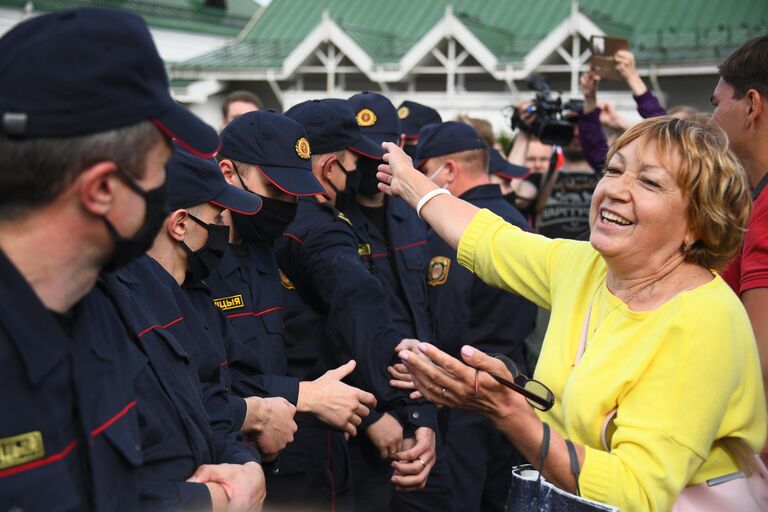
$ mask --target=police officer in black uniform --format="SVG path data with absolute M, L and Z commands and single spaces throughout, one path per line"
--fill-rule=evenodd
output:
M 357 239 L 359 254 L 388 295 L 390 315 L 401 337 L 429 341 L 434 338 L 425 276 L 429 253 L 427 242 L 427 226 L 401 198 L 388 197 L 378 189 L 377 168 L 381 161 L 360 155 L 357 162 L 357 172 L 360 176 L 358 186 L 350 192 L 355 200 L 344 200 L 342 211 L 351 222 Z M 367 436 L 349 441 L 355 479 L 355 492 L 358 508 L 369 510 L 388 510 L 395 493 L 390 481 L 392 470 L 386 459 L 386 453 L 379 453 Z M 363 134 L 378 144 L 385 142 L 398 143 L 401 132 L 400 120 L 392 103 L 380 93 L 364 92 L 350 97 L 348 101 Z M 438 456 L 436 466 L 430 474 L 426 489 L 417 493 L 397 495 L 397 500 L 403 508 L 415 510 L 435 510 L 448 508 L 448 469 L 445 458 Z M 442 454 L 442 439 L 437 438 L 438 455 Z
M 462 345 L 471 344 L 488 353 L 502 353 L 524 367 L 523 340 L 532 329 L 536 310 L 535 305 L 518 296 L 490 286 L 456 262 L 456 253 L 431 228 L 428 236 L 431 255 L 427 276 L 436 331 L 436 344 L 450 354 L 458 356 Z M 510 442 L 494 428 L 491 422 L 479 415 L 450 409 L 447 416 L 446 443 L 451 472 L 452 511 L 502 511 L 506 500 L 511 467 L 520 462 L 520 457 Z M 448 189 L 451 193 L 481 208 L 487 208 L 523 229 L 528 229 L 527 223 L 520 213 L 503 198 L 499 186 L 490 183 L 488 173 L 489 150 L 473 127 L 463 123 L 446 122 L 425 127 L 421 131 L 415 165 L 436 184 Z
M 326 192 L 312 173 L 310 162 L 311 149 L 302 125 L 284 116 L 268 110 L 244 114 L 229 124 L 222 132 L 222 149 L 219 159 L 220 170 L 231 184 L 259 196 L 264 204 L 257 216 L 246 216 L 236 211 L 231 211 L 227 221 L 231 229 L 231 242 L 223 260 L 206 282 L 216 303 L 241 335 L 250 353 L 249 359 L 263 359 L 272 374 L 263 376 L 262 381 L 272 394 L 285 397 L 296 405 L 299 429 L 293 442 L 281 454 L 273 468 L 267 474 L 268 506 L 298 505 L 304 510 L 309 508 L 327 510 L 334 503 L 343 507 L 345 496 L 344 482 L 349 478 L 342 431 L 354 436 L 361 420 L 375 404 L 374 396 L 340 381 L 355 368 L 355 361 L 311 375 L 296 370 L 303 362 L 295 346 L 286 347 L 283 335 L 283 315 L 285 310 L 284 285 L 288 286 L 286 277 L 281 278 L 272 244 L 295 218 L 298 197 L 312 197 Z M 247 385 L 248 375 L 241 375 L 234 386 Z
M 328 199 L 320 201 L 300 200 L 296 220 L 289 226 L 277 247 L 280 265 L 294 289 L 289 298 L 291 309 L 286 318 L 286 339 L 289 344 L 302 339 L 303 363 L 299 369 L 306 374 L 315 373 L 335 360 L 353 356 L 359 365 L 350 378 L 376 395 L 378 406 L 361 426 L 380 451 L 399 459 L 394 465 L 393 483 L 401 490 L 413 490 L 423 487 L 434 463 L 436 416 L 434 406 L 423 402 L 413 402 L 402 392 L 389 388 L 386 367 L 393 358 L 393 351 L 401 337 L 390 318 L 388 297 L 359 256 L 357 242 L 349 219 L 337 210 L 345 196 L 341 193 L 360 175 L 355 169 L 358 155 L 380 158 L 382 149 L 363 135 L 347 102 L 340 100 L 313 100 L 295 106 L 285 114 L 305 126 L 313 150 L 312 170 L 325 189 Z M 396 418 L 400 426 L 392 432 L 386 422 Z M 397 433 L 403 428 L 402 439 Z
M 414 159 L 419 141 L 419 133 L 421 128 L 429 124 L 442 123 L 442 118 L 436 110 L 428 106 L 418 103 L 410 101 L 403 101 L 397 110 L 398 116 L 401 122 L 402 142 L 403 150 Z
M 113 308 L 91 291 L 101 268 L 116 268 L 142 254 L 149 247 L 165 215 L 163 167 L 171 151 L 162 133 L 203 154 L 214 154 L 217 144 L 215 132 L 175 103 L 171 98 L 163 65 L 144 22 L 136 16 L 107 9 L 80 9 L 44 15 L 22 23 L 0 38 L 0 275 L 0 384 L 5 412 L 0 418 L 0 507 L 21 510 L 135 510 L 138 506 L 138 467 L 142 461 L 139 426 L 128 363 L 136 354 Z
M 199 158 L 177 152 L 166 167 L 169 205 L 173 210 L 166 219 L 149 252 L 112 274 L 104 276 L 102 287 L 117 309 L 146 360 L 136 367 L 135 389 L 142 436 L 144 459 L 140 472 L 141 507 L 147 510 L 219 508 L 231 502 L 259 505 L 266 491 L 258 452 L 240 441 L 239 431 L 246 415 L 246 404 L 229 393 L 230 380 L 226 349 L 216 333 L 208 331 L 180 288 L 181 284 L 193 284 L 205 277 L 209 266 L 214 266 L 227 244 L 228 228 L 215 224 L 224 206 L 254 214 L 262 207 L 259 199 L 227 185 L 212 160 L 207 168 L 198 164 Z

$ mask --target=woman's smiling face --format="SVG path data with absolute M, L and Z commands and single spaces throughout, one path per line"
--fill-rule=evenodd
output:
M 636 267 L 661 265 L 680 254 L 681 246 L 694 240 L 689 224 L 687 214 L 688 200 L 677 182 L 681 161 L 678 154 L 657 155 L 657 144 L 651 140 L 641 138 L 631 142 L 615 153 L 607 165 L 605 173 L 594 191 L 590 212 L 591 244 L 608 262 L 615 261 L 623 266 Z

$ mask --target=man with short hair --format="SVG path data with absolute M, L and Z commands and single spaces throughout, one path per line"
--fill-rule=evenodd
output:
M 214 163 L 177 150 L 166 166 L 169 205 L 173 211 L 166 218 L 148 253 L 115 272 L 104 276 L 100 285 L 119 312 L 136 345 L 145 357 L 134 366 L 137 377 L 134 382 L 144 458 L 139 472 L 141 506 L 146 510 L 186 509 L 251 510 L 261 506 L 266 491 L 258 452 L 240 441 L 239 429 L 251 430 L 258 398 L 243 399 L 231 395 L 227 349 L 220 327 L 205 324 L 203 315 L 190 303 L 180 286 L 199 284 L 227 244 L 227 227 L 216 225 L 223 208 L 234 208 L 253 214 L 261 207 L 260 201 L 226 184 Z
M 325 372 L 300 380 L 296 362 L 295 345 L 286 346 L 284 335 L 284 314 L 287 306 L 284 291 L 285 280 L 278 269 L 273 244 L 295 218 L 299 197 L 309 197 L 326 192 L 311 172 L 311 148 L 302 125 L 286 116 L 267 110 L 243 114 L 222 131 L 222 151 L 218 158 L 221 172 L 230 184 L 262 199 L 262 209 L 257 216 L 248 216 L 236 211 L 230 212 L 225 221 L 230 227 L 230 243 L 221 262 L 206 282 L 216 303 L 240 335 L 248 353 L 244 360 L 257 361 L 267 374 L 256 379 L 235 371 L 234 388 L 248 390 L 257 383 L 271 395 L 284 397 L 296 406 L 299 429 L 294 439 L 267 474 L 268 496 L 267 506 L 298 505 L 304 507 L 328 508 L 333 500 L 334 485 L 328 486 L 329 480 L 343 479 L 346 473 L 343 431 L 352 436 L 357 435 L 357 426 L 375 404 L 373 395 L 341 382 L 356 366 L 356 361 L 345 361 L 343 365 L 332 364 Z
M 263 110 L 264 106 L 262 101 L 256 94 L 249 91 L 242 90 L 238 90 L 227 95 L 222 105 L 222 129 L 229 123 L 237 117 L 248 112 Z
M 404 435 L 384 436 L 381 443 L 386 456 L 396 459 L 392 480 L 398 490 L 416 490 L 424 487 L 435 460 L 435 443 L 436 411 L 431 404 L 412 401 L 405 392 L 390 388 L 386 367 L 394 361 L 394 350 L 402 338 L 394 326 L 389 313 L 387 295 L 360 259 L 359 249 L 350 220 L 339 211 L 350 198 L 344 192 L 358 180 L 357 161 L 361 155 L 380 160 L 383 150 L 363 135 L 347 102 L 343 100 L 309 100 L 290 109 L 286 115 L 303 125 L 314 153 L 311 158 L 313 172 L 325 190 L 326 199 L 315 200 L 301 199 L 295 221 L 289 226 L 277 246 L 280 267 L 288 278 L 289 308 L 286 317 L 286 341 L 301 358 L 294 370 L 308 378 L 337 361 L 354 357 L 358 364 L 351 381 L 376 395 L 378 413 L 391 412 L 404 430 Z M 383 416 L 377 414 L 370 420 L 366 419 L 360 429 L 375 429 Z
M 439 113 L 434 109 L 428 106 L 418 103 L 406 100 L 401 103 L 397 110 L 398 116 L 401 122 L 403 144 L 403 148 L 406 153 L 413 158 L 416 154 L 416 150 L 419 140 L 419 132 L 421 128 L 429 124 L 437 123 L 441 123 L 442 119 Z
M 102 268 L 116 268 L 141 255 L 150 246 L 165 216 L 164 164 L 172 152 L 164 135 L 200 154 L 212 155 L 219 145 L 214 131 L 177 104 L 170 97 L 164 67 L 145 24 L 138 16 L 114 10 L 89 8 L 47 14 L 19 24 L 0 39 L 0 275 L 0 386 L 7 411 L 0 419 L 0 504 L 11 510 L 135 510 L 138 506 L 138 467 L 142 462 L 137 411 L 129 363 L 138 356 L 113 308 L 92 289 Z
M 351 222 L 357 241 L 360 257 L 382 286 L 389 299 L 389 310 L 395 326 L 402 338 L 415 338 L 429 343 L 434 337 L 427 287 L 424 277 L 429 256 L 426 225 L 406 203 L 399 198 L 387 196 L 378 189 L 377 169 L 381 161 L 360 155 L 357 162 L 358 185 L 344 201 L 341 210 Z M 431 510 L 448 508 L 448 469 L 444 457 L 440 457 L 431 473 L 425 489 L 416 493 L 396 494 L 391 483 L 392 469 L 388 462 L 385 439 L 394 433 L 402 437 L 402 428 L 392 415 L 385 413 L 380 419 L 372 418 L 373 427 L 366 430 L 367 436 L 349 441 L 355 484 L 356 506 L 372 511 L 389 510 L 391 501 L 407 508 L 412 501 L 415 507 Z M 362 92 L 351 97 L 347 100 L 362 133 L 380 146 L 384 142 L 399 143 L 401 125 L 397 112 L 391 102 L 383 95 L 372 92 Z M 442 454 L 442 441 L 437 438 L 438 455 Z
M 501 353 L 515 361 L 521 368 L 525 368 L 523 340 L 532 329 L 536 310 L 533 304 L 519 296 L 488 285 L 457 263 L 455 251 L 430 228 L 428 236 L 431 257 L 427 274 L 437 346 L 458 358 L 461 346 L 470 344 L 487 353 Z M 451 409 L 445 417 L 446 447 L 451 474 L 451 506 L 454 511 L 504 511 L 511 468 L 521 460 L 519 453 L 488 419 L 476 414 Z M 488 172 L 489 150 L 472 126 L 457 122 L 447 122 L 437 125 L 430 125 L 421 130 L 419 146 L 414 165 L 438 185 L 480 208 L 487 208 L 523 229 L 528 229 L 527 223 L 519 212 L 505 201 L 498 186 L 490 183 Z
M 746 42 L 723 62 L 719 68 L 720 78 L 711 98 L 714 109 L 712 118 L 727 134 L 730 148 L 740 159 L 753 192 L 753 207 L 742 249 L 721 275 L 740 297 L 751 321 L 761 359 L 764 381 L 768 387 L 768 317 L 765 313 L 768 308 L 768 193 L 764 191 L 768 176 L 768 36 L 761 36 Z M 762 456 L 768 461 L 768 444 Z

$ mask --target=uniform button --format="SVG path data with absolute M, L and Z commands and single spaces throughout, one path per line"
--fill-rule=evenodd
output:
M 415 419 L 419 419 L 420 415 L 421 414 L 417 411 L 413 413 L 412 416 Z
M 279 467 L 278 467 L 274 469 L 273 472 L 274 474 L 278 474 L 279 472 Z

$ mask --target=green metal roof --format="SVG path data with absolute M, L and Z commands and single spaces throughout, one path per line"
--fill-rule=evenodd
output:
M 99 1 L 81 0 L 41 0 L 32 2 L 35 10 L 46 11 L 54 11 L 76 7 L 91 6 L 112 7 L 125 9 L 142 16 L 153 27 L 231 37 L 236 37 L 246 25 L 259 7 L 253 0 L 227 0 L 227 10 L 206 7 L 203 0 L 103 0 Z M 24 8 L 28 0 L 0 0 L 0 6 L 7 7 Z
M 570 14 L 570 0 L 311 0 L 273 0 L 241 42 L 174 66 L 179 69 L 262 69 L 279 67 L 292 50 L 321 22 L 322 11 L 328 10 L 331 18 L 378 64 L 395 63 L 444 16 L 447 5 L 451 5 L 455 16 L 503 63 L 520 63 L 526 54 Z M 580 10 L 606 33 L 628 38 L 639 62 L 710 62 L 719 60 L 748 38 L 768 32 L 768 2 L 764 0 L 741 0 L 726 4 L 721 0 L 580 0 Z

